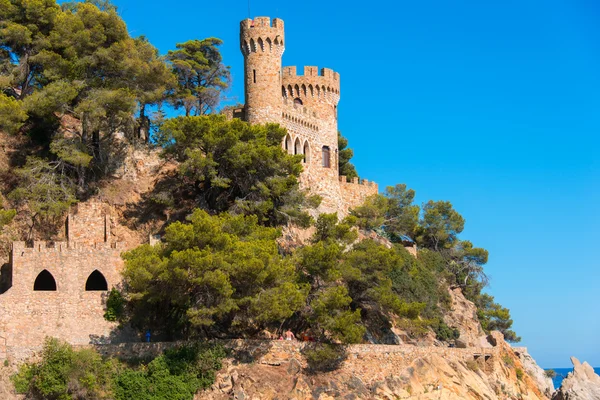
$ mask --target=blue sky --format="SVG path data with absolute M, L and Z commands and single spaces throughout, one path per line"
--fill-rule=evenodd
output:
M 327 2 L 312 0 L 285 2 L 251 0 L 251 16 L 283 17 L 287 26 L 284 65 L 329 67 L 341 73 L 340 129 L 355 150 L 355 163 L 361 176 L 385 186 L 403 182 L 416 190 L 418 202 L 449 199 L 468 222 L 462 236 L 491 251 L 487 271 L 492 279 L 488 291 L 512 311 L 515 329 L 542 367 L 569 367 L 571 354 L 600 367 L 600 267 L 598 242 L 600 191 L 600 5 L 592 0 L 421 1 Z M 233 86 L 228 95 L 231 102 L 243 101 L 243 62 L 238 43 L 239 21 L 249 16 L 247 0 L 174 2 L 114 0 L 132 35 L 145 35 L 164 54 L 178 42 L 212 36 L 225 40 L 222 50 L 225 62 L 232 67 Z

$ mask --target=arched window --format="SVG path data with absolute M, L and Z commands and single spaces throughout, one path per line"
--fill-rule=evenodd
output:
M 326 168 L 330 168 L 331 167 L 330 156 L 330 148 L 327 146 L 323 146 L 322 151 L 322 166 Z
M 56 291 L 57 289 L 56 281 L 50 272 L 46 270 L 42 270 L 38 275 L 34 283 L 33 291 Z
M 89 276 L 86 282 L 85 287 L 85 291 L 104 291 L 108 290 L 108 285 L 106 280 L 102 273 L 95 269 Z
M 304 163 L 305 163 L 309 162 L 310 158 L 310 150 L 309 146 L 308 141 L 305 141 L 303 150 L 304 158 Z
M 303 105 L 303 103 L 301 99 L 299 98 L 295 98 L 294 100 L 294 104 L 301 105 Z
M 294 146 L 294 154 L 302 154 L 302 148 L 301 143 L 299 139 L 300 138 L 296 138 L 296 140 Z
M 288 134 L 285 139 L 285 142 L 284 147 L 286 151 L 286 152 L 291 154 L 292 150 L 292 140 L 290 135 Z

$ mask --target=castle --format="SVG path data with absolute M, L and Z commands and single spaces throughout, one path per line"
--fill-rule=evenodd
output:
M 351 182 L 347 182 L 347 177 L 339 175 L 338 132 L 338 103 L 340 99 L 340 74 L 324 67 L 320 70 L 314 66 L 304 66 L 303 75 L 298 74 L 296 67 L 282 67 L 282 57 L 285 47 L 284 21 L 276 18 L 272 21 L 267 17 L 258 17 L 253 20 L 247 19 L 240 22 L 240 45 L 244 58 L 245 106 L 241 108 L 229 111 L 229 117 L 242 119 L 252 124 L 267 123 L 278 123 L 289 131 L 282 144 L 287 153 L 303 155 L 303 172 L 300 179 L 301 187 L 321 196 L 323 200 L 319 212 L 337 212 L 341 215 L 347 214 L 348 210 L 361 204 L 368 196 L 378 193 L 378 188 L 375 183 L 355 178 Z
M 116 324 L 104 319 L 104 305 L 110 288 L 118 285 L 121 281 L 123 244 L 111 241 L 110 222 L 110 210 L 99 202 L 80 203 L 67 217 L 66 234 L 67 241 L 50 243 L 38 241 L 31 243 L 13 242 L 9 263 L 3 266 L 0 276 L 0 359 L 24 359 L 40 348 L 46 336 L 55 337 L 77 345 L 115 341 Z M 230 111 L 230 117 L 242 119 L 252 124 L 273 122 L 285 127 L 288 132 L 281 146 L 291 154 L 303 154 L 303 172 L 300 179 L 301 186 L 322 197 L 321 212 L 336 212 L 346 216 L 348 210 L 361 204 L 367 196 L 378 193 L 377 184 L 356 178 L 350 182 L 338 172 L 338 152 L 337 107 L 340 97 L 340 75 L 331 70 L 305 66 L 303 75 L 298 75 L 295 67 L 280 67 L 284 49 L 284 27 L 282 19 L 261 18 L 241 21 L 240 42 L 245 64 L 245 107 Z

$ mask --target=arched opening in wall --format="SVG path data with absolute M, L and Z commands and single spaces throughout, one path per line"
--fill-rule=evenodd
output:
M 106 280 L 103 274 L 99 270 L 94 270 L 89 276 L 86 282 L 85 287 L 85 291 L 104 291 L 108 290 L 108 285 Z
M 251 38 L 250 43 L 250 51 L 252 52 L 256 52 L 256 44 L 253 38 Z
M 305 96 L 307 96 L 307 89 L 305 84 L 304 83 L 301 87 L 302 91 L 302 95 Z
M 262 52 L 263 51 L 264 53 L 264 44 L 262 38 L 258 38 L 258 45 Z
M 271 51 L 272 51 L 272 42 L 270 38 L 267 38 L 266 41 L 268 45 L 268 50 Z
M 331 167 L 330 152 L 330 148 L 327 146 L 323 146 L 322 151 L 322 166 L 326 168 L 330 168 Z
M 299 139 L 300 138 L 296 138 L 296 140 L 294 144 L 294 154 L 302 154 L 302 148 L 301 143 Z
M 299 97 L 300 95 L 300 89 L 298 85 L 296 84 L 294 87 L 294 92 L 296 97 Z
M 299 98 L 295 98 L 294 100 L 294 104 L 299 105 L 303 105 L 303 103 L 301 99 Z
M 253 83 L 256 83 L 256 70 L 253 70 Z
M 338 116 L 337 111 L 337 105 L 334 105 L 334 116 L 337 121 Z
M 282 86 L 282 95 L 284 98 L 287 97 L 287 93 L 285 87 L 286 86 Z
M 46 270 L 42 270 L 35 279 L 33 291 L 56 291 L 57 289 L 56 281 L 50 272 Z
M 292 149 L 292 140 L 290 135 L 288 134 L 285 139 L 284 148 L 285 149 L 287 153 L 291 153 Z
M 310 150 L 308 141 L 305 141 L 303 148 L 303 152 L 304 156 L 303 162 L 306 163 L 310 161 Z

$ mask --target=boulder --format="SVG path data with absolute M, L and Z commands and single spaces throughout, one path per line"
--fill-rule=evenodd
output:
M 573 371 L 569 373 L 563 381 L 561 386 L 553 395 L 552 400 L 600 400 L 600 376 L 596 374 L 591 366 L 587 362 L 581 363 L 576 357 L 570 357 L 574 367 Z

